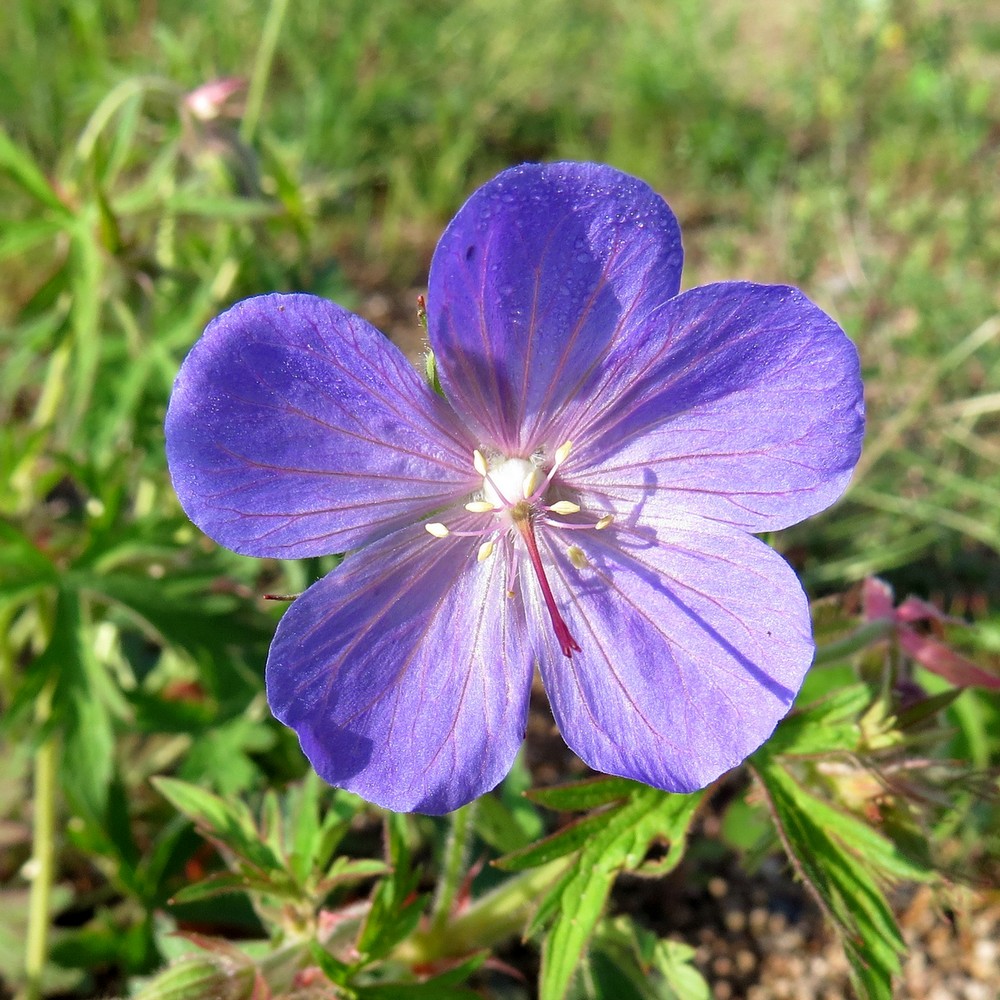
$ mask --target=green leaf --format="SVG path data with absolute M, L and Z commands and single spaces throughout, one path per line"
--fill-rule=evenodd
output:
M 654 966 L 664 978 L 667 989 L 665 1000 L 710 1000 L 712 993 L 709 985 L 694 964 L 695 949 L 682 942 L 666 939 L 658 940 L 651 960 Z
M 53 721 L 60 725 L 63 734 L 61 776 L 66 796 L 85 821 L 99 831 L 105 828 L 109 788 L 114 768 L 114 746 L 111 715 L 107 702 L 116 696 L 110 689 L 113 684 L 95 658 L 80 604 L 80 595 L 62 586 L 58 592 L 51 640 L 35 667 L 41 672 L 56 679 L 52 702 Z
M 512 872 L 520 871 L 543 865 L 578 850 L 589 841 L 591 837 L 606 825 L 606 813 L 599 813 L 579 818 L 540 841 L 495 860 L 493 864 L 502 870 Z
M 887 840 L 858 821 L 844 815 L 805 791 L 778 762 L 759 751 L 752 764 L 764 789 L 790 861 L 804 882 L 809 886 L 842 939 L 856 989 L 864 1000 L 892 1000 L 892 977 L 900 971 L 899 957 L 905 945 L 887 902 L 874 876 L 876 870 L 886 875 L 906 872 L 909 878 L 921 870 L 901 857 Z
M 427 897 L 411 895 L 418 879 L 399 882 L 391 877 L 379 882 L 372 897 L 372 904 L 358 939 L 357 949 L 369 962 L 384 957 L 400 942 L 412 934 L 420 920 L 427 901 Z
M 484 795 L 478 799 L 472 822 L 476 832 L 488 845 L 501 852 L 515 852 L 529 845 L 532 839 L 518 822 L 513 812 L 500 799 L 493 795 Z
M 817 797 L 807 793 L 798 785 L 803 800 L 807 799 L 811 819 L 824 828 L 842 843 L 847 851 L 859 857 L 863 862 L 888 878 L 918 881 L 928 880 L 933 873 L 927 866 L 920 862 L 906 857 L 893 842 L 879 833 L 865 822 Z
M 323 973 L 330 981 L 339 985 L 344 985 L 348 983 L 352 970 L 351 966 L 341 961 L 334 956 L 316 940 L 312 940 L 309 944 L 310 954 L 313 960 Z
M 181 772 L 181 778 L 210 785 L 222 795 L 234 796 L 251 788 L 259 774 L 259 768 L 248 754 L 268 750 L 274 743 L 274 733 L 265 721 L 241 715 L 223 722 L 218 722 L 201 733 L 187 754 Z
M 859 718 L 870 704 L 873 697 L 871 689 L 865 684 L 854 684 L 812 704 L 796 710 L 781 722 L 767 744 L 768 754 L 781 753 L 803 755 L 828 753 L 840 750 L 854 751 L 862 740 Z
M 571 875 L 558 888 L 560 905 L 551 930 L 543 945 L 543 962 L 540 983 L 540 997 L 544 1000 L 560 1000 L 565 994 L 591 934 L 599 918 L 612 883 L 618 871 L 638 869 L 651 843 L 665 840 L 669 845 L 667 854 L 658 867 L 666 871 L 678 863 L 683 854 L 687 830 L 703 794 L 677 795 L 631 783 L 631 796 L 625 803 L 597 815 L 603 822 L 582 848 Z
M 192 821 L 201 832 L 247 861 L 261 872 L 267 874 L 281 872 L 284 867 L 271 848 L 264 843 L 246 805 L 239 799 L 225 800 L 192 784 L 168 777 L 156 777 L 151 779 L 152 784 L 176 809 Z
M 0 171 L 9 174 L 21 188 L 38 202 L 65 218 L 72 218 L 72 211 L 56 194 L 48 180 L 29 154 L 19 147 L 11 138 L 4 128 L 0 126 Z
M 572 783 L 531 790 L 527 794 L 532 801 L 556 811 L 580 811 L 594 808 L 627 798 L 639 784 L 625 778 L 598 777 Z
M 13 258 L 32 250 L 37 246 L 53 239 L 64 228 L 54 221 L 43 217 L 16 222 L 5 220 L 5 230 L 0 236 L 0 262 Z
M 577 980 L 581 987 L 570 995 L 575 999 L 600 1000 L 710 1000 L 711 992 L 708 985 L 693 964 L 695 949 L 681 942 L 659 939 L 655 934 L 636 925 L 628 917 L 620 916 L 613 919 L 602 919 L 595 930 L 586 964 Z
M 174 893 L 171 899 L 171 904 L 184 904 L 236 892 L 246 892 L 250 887 L 246 878 L 239 874 L 231 872 L 218 872 L 210 875 L 196 883 L 184 886 Z
M 388 857 L 392 866 L 392 874 L 378 884 L 372 896 L 372 904 L 358 938 L 357 949 L 369 961 L 384 957 L 401 941 L 414 931 L 426 905 L 427 897 L 415 894 L 420 874 L 411 870 L 405 818 L 402 814 L 388 813 L 385 818 Z
M 59 581 L 58 571 L 52 562 L 18 530 L 9 522 L 0 520 L 0 600 L 20 600 L 42 587 L 54 585 Z

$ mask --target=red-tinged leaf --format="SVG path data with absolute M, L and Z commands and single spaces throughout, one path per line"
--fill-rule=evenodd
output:
M 974 663 L 938 640 L 920 635 L 914 632 L 907 631 L 900 634 L 900 645 L 907 655 L 926 669 L 958 687 L 981 687 L 993 690 L 1000 690 L 1000 676 L 986 672 Z

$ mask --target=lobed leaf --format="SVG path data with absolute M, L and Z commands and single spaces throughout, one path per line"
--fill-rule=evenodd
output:
M 540 997 L 544 1000 L 558 1000 L 566 995 L 571 979 L 601 913 L 614 878 L 620 870 L 638 868 L 652 842 L 662 840 L 670 844 L 668 871 L 682 856 L 687 829 L 704 793 L 685 795 L 668 793 L 634 783 L 630 798 L 621 805 L 592 818 L 602 820 L 581 850 L 571 874 L 557 886 L 559 908 L 552 927 L 543 947 L 543 962 L 540 980 Z
M 854 984 L 863 1000 L 892 1000 L 892 977 L 900 971 L 899 957 L 905 946 L 890 908 L 875 879 L 873 857 L 884 873 L 888 870 L 911 870 L 893 855 L 892 846 L 876 832 L 866 827 L 862 842 L 842 839 L 857 837 L 861 823 L 844 816 L 805 791 L 780 764 L 765 755 L 756 756 L 753 767 L 763 787 L 790 860 L 840 934 L 851 967 Z
M 225 800 L 194 785 L 173 778 L 156 777 L 151 779 L 154 786 L 175 808 L 187 817 L 205 834 L 264 873 L 280 872 L 284 867 L 272 849 L 263 842 L 246 805 L 241 799 Z
M 596 808 L 627 798 L 636 787 L 637 783 L 628 779 L 616 777 L 598 777 L 571 783 L 530 790 L 526 794 L 531 801 L 557 811 L 578 811 Z

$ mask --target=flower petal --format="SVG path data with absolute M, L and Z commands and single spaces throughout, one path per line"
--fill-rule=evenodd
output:
M 321 777 L 388 809 L 439 814 L 457 808 L 494 787 L 509 770 L 525 732 L 533 657 L 524 647 L 520 605 L 506 597 L 503 561 L 495 557 L 480 563 L 475 556 L 481 539 L 466 537 L 431 538 L 420 526 L 401 530 L 354 555 L 296 599 L 281 620 L 266 665 L 267 696 L 276 718 L 297 731 L 303 750 Z
M 565 433 L 578 444 L 562 472 L 569 485 L 602 498 L 621 516 L 639 516 L 651 522 L 684 510 L 754 531 L 784 528 L 831 505 L 844 491 L 860 454 L 864 427 L 862 388 L 857 350 L 837 324 L 795 288 L 734 282 L 695 288 L 666 303 L 656 320 L 656 334 L 634 344 L 634 352 L 609 359 L 603 384 L 588 408 Z
M 666 203 L 647 184 L 611 168 L 593 164 L 527 164 L 506 171 L 473 194 L 443 234 L 432 260 L 428 300 L 428 333 L 445 393 L 482 439 L 510 456 L 530 454 L 540 443 L 558 447 L 563 441 L 547 441 L 553 420 L 598 377 L 602 359 L 628 331 L 679 289 L 682 255 L 678 223 Z
M 541 662 L 541 671 L 558 726 L 570 747 L 593 768 L 681 793 L 703 787 L 743 760 L 766 740 L 792 703 L 812 659 L 814 651 L 807 600 L 792 570 L 779 555 L 751 535 L 680 518 L 662 540 L 614 527 L 605 532 L 550 532 L 545 536 L 554 572 L 553 589 L 567 597 L 562 612 L 581 649 L 570 660 L 561 655 L 553 637 Z M 578 570 L 564 552 L 569 541 L 582 547 L 591 566 Z
M 475 488 L 480 483 L 472 468 L 472 444 L 464 439 L 454 413 L 423 382 L 398 349 L 364 320 L 325 300 L 313 296 L 272 294 L 242 301 L 212 322 L 185 360 L 176 381 L 166 419 L 167 454 L 174 486 L 187 515 L 213 539 L 242 554 L 294 558 L 342 551 L 386 533 Z

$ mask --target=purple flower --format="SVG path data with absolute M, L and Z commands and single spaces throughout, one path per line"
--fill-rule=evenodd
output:
M 806 597 L 785 560 L 749 533 L 783 528 L 827 507 L 844 491 L 862 446 L 863 408 L 857 351 L 835 322 L 794 288 L 728 281 L 679 293 L 682 253 L 678 224 L 666 203 L 643 182 L 605 166 L 564 163 L 509 169 L 473 194 L 441 237 L 430 270 L 427 328 L 445 398 L 432 391 L 392 344 L 362 319 L 327 301 L 307 295 L 268 295 L 241 302 L 211 323 L 180 369 L 166 421 L 168 457 L 176 490 L 190 518 L 218 542 L 246 555 L 293 558 L 349 551 L 342 564 L 293 602 L 278 627 L 265 670 L 269 702 L 277 718 L 297 731 L 304 751 L 321 777 L 390 809 L 446 813 L 494 787 L 508 771 L 524 734 L 533 671 L 539 668 L 558 724 L 570 747 L 593 768 L 675 791 L 697 790 L 740 762 L 767 738 L 796 695 L 814 652 Z

